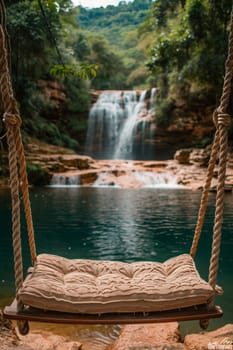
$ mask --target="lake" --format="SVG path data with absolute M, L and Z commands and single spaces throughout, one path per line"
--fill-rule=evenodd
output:
M 83 258 L 107 260 L 119 260 L 128 262 L 145 260 L 162 261 L 176 255 L 188 252 L 191 244 L 199 207 L 201 193 L 183 189 L 165 189 L 151 188 L 133 189 L 107 188 L 78 188 L 43 188 L 31 190 L 31 199 L 37 249 L 37 253 L 46 252 L 72 258 Z M 233 281 L 232 277 L 233 255 L 233 237 L 232 233 L 233 221 L 233 199 L 232 194 L 226 192 L 223 232 L 218 282 L 224 289 L 224 295 L 217 298 L 217 303 L 225 311 L 222 319 L 211 321 L 210 329 L 218 327 L 228 323 L 233 323 Z M 2 306 L 10 301 L 14 294 L 14 279 L 11 234 L 11 214 L 9 190 L 0 190 L 0 215 L 1 221 L 0 250 L 0 305 Z M 215 195 L 211 192 L 207 215 L 196 259 L 196 265 L 202 277 L 207 278 L 208 274 L 214 207 L 214 199 Z M 30 260 L 25 236 L 23 238 L 23 248 L 25 267 L 29 266 Z M 198 326 L 197 322 L 188 322 L 181 325 L 186 333 Z M 22 219 L 22 233 L 26 236 L 25 223 Z

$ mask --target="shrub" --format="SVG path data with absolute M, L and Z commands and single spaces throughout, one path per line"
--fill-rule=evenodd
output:
M 37 164 L 29 163 L 28 162 L 27 167 L 28 180 L 31 185 L 38 186 L 42 186 L 47 185 L 49 184 L 51 179 L 51 175 L 47 170 L 43 168 L 39 165 Z

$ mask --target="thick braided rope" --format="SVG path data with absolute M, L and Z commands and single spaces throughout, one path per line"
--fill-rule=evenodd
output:
M 3 71 L 1 82 L 1 88 L 2 98 L 4 106 L 5 111 L 9 113 L 13 113 L 20 121 L 19 123 L 15 123 L 14 134 L 17 156 L 18 154 L 20 172 L 21 186 L 23 196 L 25 216 L 26 218 L 28 235 L 29 245 L 32 262 L 33 265 L 36 260 L 36 251 L 34 233 L 30 202 L 29 196 L 28 183 L 26 168 L 26 164 L 20 130 L 21 121 L 19 115 L 16 102 L 13 96 L 12 86 L 9 71 L 7 57 L 7 52 L 5 44 L 5 37 L 2 27 L 1 29 L 1 45 L 0 49 L 2 54 L 0 58 Z
M 15 279 L 16 291 L 20 288 L 23 282 L 23 273 L 22 254 L 21 250 L 20 227 L 20 209 L 19 186 L 18 170 L 17 159 L 17 154 L 15 146 L 14 137 L 14 121 L 7 117 L 7 112 L 12 109 L 10 101 L 5 99 L 6 91 L 9 95 L 9 89 L 6 83 L 6 74 L 5 67 L 6 63 L 5 50 L 5 46 L 4 35 L 2 27 L 0 27 L 0 66 L 1 72 L 0 85 L 2 97 L 2 102 L 4 106 L 4 109 L 6 112 L 4 120 L 6 124 L 7 132 L 7 139 L 9 151 L 9 160 L 10 182 L 11 188 L 12 210 L 12 231 L 13 245 L 14 259 Z
M 203 189 L 200 206 L 198 216 L 198 218 L 192 244 L 190 251 L 190 255 L 194 258 L 196 254 L 197 249 L 203 226 L 206 212 L 208 196 L 209 196 L 209 191 L 212 179 L 218 153 L 219 147 L 219 134 L 218 129 L 215 134 L 214 142 L 213 143 L 207 173 L 206 181 Z
M 228 133 L 227 128 L 230 123 L 230 119 L 229 115 L 223 115 L 219 114 L 218 119 L 219 126 L 220 144 L 219 164 L 218 179 L 216 199 L 215 219 L 213 233 L 213 237 L 211 257 L 209 271 L 209 283 L 215 290 L 217 280 L 217 276 L 219 261 L 220 249 L 222 230 L 223 215 L 224 203 L 224 195 L 225 179 L 227 158 L 228 148 Z
M 219 164 L 218 179 L 216 200 L 216 204 L 215 217 L 213 238 L 210 264 L 209 271 L 209 284 L 214 288 L 216 287 L 217 275 L 219 262 L 220 248 L 221 239 L 222 231 L 223 211 L 224 203 L 224 192 L 226 169 L 228 146 L 228 135 L 227 130 L 230 123 L 231 119 L 227 112 L 231 90 L 231 86 L 233 74 L 233 9 L 232 7 L 229 38 L 228 41 L 228 54 L 225 67 L 225 75 L 222 96 L 221 95 L 220 105 L 216 112 L 215 119 L 216 117 L 216 123 L 219 130 L 220 144 Z
M 15 145 L 14 140 L 14 132 L 13 127 L 9 126 L 9 125 L 5 117 L 5 122 L 7 126 L 7 138 L 9 157 L 9 163 L 10 179 L 11 189 L 12 211 L 12 231 L 13 247 L 14 259 L 15 281 L 16 291 L 22 286 L 23 280 L 23 267 L 21 246 L 20 229 L 20 207 L 19 188 L 18 169 Z
M 36 261 L 37 256 L 36 251 L 35 241 L 34 234 L 34 230 L 32 218 L 31 206 L 30 204 L 28 180 L 26 166 L 26 162 L 24 152 L 21 135 L 19 127 L 15 128 L 15 136 L 16 150 L 17 150 L 20 167 L 19 168 L 20 172 L 21 186 L 21 190 L 23 195 L 24 207 L 25 216 L 27 224 L 28 239 L 32 264 L 34 265 Z
M 205 216 L 208 197 L 209 189 L 210 187 L 217 156 L 219 146 L 219 142 L 225 142 L 223 138 L 219 138 L 218 121 L 218 115 L 219 113 L 223 115 L 226 111 L 229 103 L 229 99 L 231 91 L 231 84 L 233 73 L 233 35 L 232 24 L 233 10 L 231 16 L 231 27 L 228 42 L 228 54 L 225 66 L 225 77 L 223 86 L 223 90 L 220 102 L 220 105 L 213 115 L 214 122 L 217 128 L 215 137 L 214 142 L 212 148 L 211 157 L 209 163 L 206 180 L 202 195 L 198 218 L 195 232 L 190 253 L 193 258 L 195 257 L 203 225 Z M 224 183 L 222 186 L 224 187 Z

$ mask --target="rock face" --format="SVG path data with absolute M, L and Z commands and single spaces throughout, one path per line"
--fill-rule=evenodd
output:
M 184 345 L 180 343 L 180 339 L 179 328 L 178 323 L 174 322 L 173 323 L 163 324 L 149 324 L 127 325 L 123 327 L 120 335 L 118 339 L 105 350 L 166 350 L 183 350 L 185 349 Z
M 174 154 L 174 159 L 178 161 L 178 163 L 183 164 L 188 164 L 190 165 L 195 164 L 199 166 L 203 166 L 207 167 L 209 161 L 211 149 L 209 145 L 208 147 L 207 147 L 203 149 L 183 149 L 176 151 L 175 156 Z

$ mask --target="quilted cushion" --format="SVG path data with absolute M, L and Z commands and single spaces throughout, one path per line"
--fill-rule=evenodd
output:
M 72 260 L 63 257 L 46 254 L 40 254 L 36 264 L 30 272 L 18 294 L 18 298 L 26 305 L 42 309 L 76 313 L 89 313 L 134 312 L 138 311 L 143 312 L 167 310 L 206 303 L 214 292 L 208 283 L 201 279 L 197 271 L 193 260 L 190 255 L 184 254 L 170 259 L 163 263 L 153 262 L 138 262 L 130 263 L 76 259 Z

